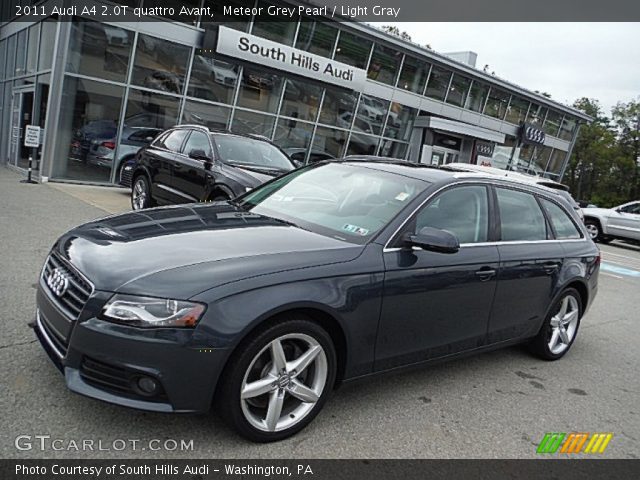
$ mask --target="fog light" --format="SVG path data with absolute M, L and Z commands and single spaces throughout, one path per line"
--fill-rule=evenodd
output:
M 152 396 L 158 393 L 160 386 L 158 382 L 154 379 L 146 376 L 142 376 L 137 378 L 135 382 L 137 387 L 141 394 L 148 396 Z

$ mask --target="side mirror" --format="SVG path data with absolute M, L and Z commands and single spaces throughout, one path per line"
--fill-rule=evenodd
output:
M 189 152 L 188 156 L 193 159 L 202 161 L 206 162 L 210 162 L 212 161 L 210 157 L 206 154 L 204 150 L 200 149 L 193 149 Z
M 413 247 L 415 246 L 425 250 L 441 253 L 451 254 L 459 251 L 460 246 L 458 238 L 453 234 L 447 231 L 429 227 L 424 227 L 416 234 L 407 234 L 404 239 L 405 245 Z

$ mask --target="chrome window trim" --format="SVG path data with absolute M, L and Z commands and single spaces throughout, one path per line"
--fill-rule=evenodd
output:
M 412 217 L 428 202 L 443 190 L 447 188 L 463 185 L 472 184 L 477 184 L 485 186 L 500 187 L 515 187 L 516 190 L 535 195 L 539 193 L 542 194 L 550 194 L 545 191 L 546 187 L 541 188 L 536 185 L 508 181 L 504 182 L 495 182 L 493 178 L 481 177 L 466 177 L 464 181 L 448 183 L 435 191 L 416 207 L 406 218 L 390 237 L 383 247 L 383 253 L 394 252 L 403 249 L 400 247 L 389 247 L 390 243 L 405 226 Z M 461 248 L 478 246 L 532 244 L 567 242 L 586 242 L 588 237 L 584 236 L 579 239 L 556 239 L 534 240 L 482 242 L 474 243 L 467 243 L 459 244 Z M 536 192 L 525 189 L 520 189 L 517 187 L 532 187 L 541 191 Z M 544 199 L 552 200 L 546 196 L 542 195 Z M 414 249 L 421 250 L 420 248 L 414 246 Z M 457 179 L 459 177 L 453 176 Z

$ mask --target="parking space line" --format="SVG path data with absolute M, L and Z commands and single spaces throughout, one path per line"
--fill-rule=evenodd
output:
M 623 279 L 623 277 L 621 276 L 616 275 L 606 272 L 601 272 L 602 275 L 604 275 L 612 277 L 619 279 Z
M 623 261 L 622 260 L 607 258 L 607 256 L 603 256 L 604 260 L 610 263 L 615 263 L 613 264 L 619 265 L 630 268 L 640 268 L 640 261 L 623 263 Z

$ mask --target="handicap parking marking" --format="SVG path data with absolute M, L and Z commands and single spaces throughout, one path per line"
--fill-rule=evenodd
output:
M 624 267 L 610 263 L 606 262 L 602 262 L 600 267 L 602 271 L 614 273 L 620 275 L 634 277 L 640 277 L 640 271 Z

